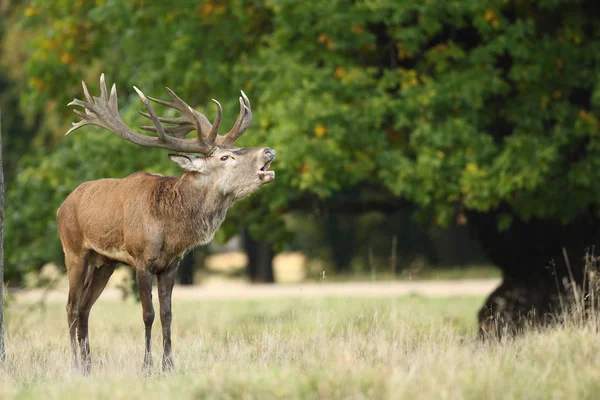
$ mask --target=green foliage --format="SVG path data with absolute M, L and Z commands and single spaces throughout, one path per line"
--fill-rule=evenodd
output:
M 383 186 L 393 195 L 410 201 L 441 225 L 453 220 L 458 206 L 485 212 L 507 204 L 511 210 L 497 222 L 500 229 L 508 228 L 513 218 L 558 217 L 568 220 L 595 204 L 600 197 L 599 83 L 600 21 L 597 8 L 586 1 L 434 0 L 425 2 L 376 0 L 348 1 L 243 0 L 163 3 L 140 0 L 80 2 L 39 0 L 26 8 L 20 25 L 30 40 L 27 68 L 29 89 L 21 99 L 25 108 L 36 110 L 49 100 L 62 104 L 82 92 L 77 86 L 79 79 L 96 80 L 101 70 L 118 83 L 122 107 L 133 100 L 127 86 L 135 84 L 151 96 L 164 96 L 162 86 L 169 86 L 200 109 L 211 111 L 210 97 L 220 98 L 225 107 L 224 126 L 234 123 L 235 92 L 242 87 L 252 99 L 256 118 L 249 132 L 241 138 L 239 145 L 269 145 L 277 150 L 277 182 L 233 211 L 234 217 L 251 219 L 254 231 L 281 239 L 281 215 L 295 200 L 306 195 L 329 199 L 342 189 L 368 183 Z M 23 225 L 35 216 L 41 226 L 51 225 L 48 207 L 55 207 L 77 180 L 124 175 L 120 157 L 110 155 L 113 171 L 84 162 L 75 170 L 45 167 L 46 160 L 34 156 L 22 167 L 21 186 L 30 185 L 47 204 L 31 201 L 32 192 L 14 188 L 10 198 L 23 205 L 19 221 Z M 106 160 L 115 147 L 127 147 L 131 163 L 142 169 L 149 167 L 147 152 L 107 140 L 94 148 L 96 160 Z M 82 148 L 90 148 L 93 132 L 80 132 Z M 41 171 L 56 171 L 47 182 L 35 184 Z M 225 233 L 236 230 L 233 217 Z M 60 164 L 58 155 L 44 155 Z M 66 112 L 65 106 L 51 112 Z

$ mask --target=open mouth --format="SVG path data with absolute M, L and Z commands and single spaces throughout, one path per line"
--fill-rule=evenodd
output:
M 265 163 L 265 165 L 259 170 L 264 172 L 268 171 L 269 168 L 272 162 L 272 160 Z
M 260 168 L 258 172 L 259 177 L 262 181 L 266 181 L 269 182 L 273 180 L 275 176 L 275 172 L 270 170 L 269 169 L 270 166 L 272 162 L 272 160 L 271 160 L 262 165 L 264 166 Z

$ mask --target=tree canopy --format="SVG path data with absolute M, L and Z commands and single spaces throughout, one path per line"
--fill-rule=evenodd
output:
M 142 106 L 130 88 L 134 84 L 151 96 L 165 98 L 164 86 L 171 87 L 185 100 L 212 116 L 211 97 L 224 104 L 224 127 L 234 122 L 238 89 L 243 89 L 252 100 L 255 119 L 249 130 L 239 141 L 240 145 L 268 145 L 277 150 L 277 183 L 260 193 L 260 208 L 247 201 L 234 209 L 233 216 L 246 219 L 269 240 L 282 239 L 281 215 L 304 198 L 331 199 L 344 190 L 369 185 L 381 188 L 389 198 L 410 201 L 437 224 L 449 224 L 463 209 L 484 212 L 507 206 L 496 222 L 498 229 L 508 229 L 513 219 L 560 218 L 567 222 L 600 200 L 600 149 L 599 132 L 600 78 L 596 67 L 600 56 L 600 6 L 590 0 L 526 0 L 410 1 L 364 0 L 298 1 L 286 0 L 167 2 L 98 0 L 94 2 L 39 0 L 25 3 L 13 16 L 26 42 L 24 73 L 13 75 L 28 85 L 20 103 L 24 112 L 65 121 L 49 135 L 55 139 L 51 152 L 46 148 L 21 160 L 18 180 L 9 190 L 7 204 L 24 204 L 18 209 L 7 210 L 7 228 L 15 241 L 9 262 L 26 264 L 41 261 L 33 256 L 39 248 L 57 247 L 53 212 L 69 191 L 84 180 L 109 176 L 118 177 L 140 168 L 160 172 L 174 171 L 162 152 L 148 151 L 122 142 L 105 131 L 82 130 L 60 140 L 58 135 L 68 129 L 69 113 L 65 103 L 82 95 L 79 83 L 83 78 L 95 92 L 100 71 L 117 84 L 123 117 L 132 126 L 142 121 L 133 113 Z M 19 230 L 25 220 L 36 225 L 24 232 Z

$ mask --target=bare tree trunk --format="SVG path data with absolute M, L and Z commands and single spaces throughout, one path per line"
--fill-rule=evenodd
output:
M 4 216 L 4 181 L 2 161 L 2 138 L 1 115 L 0 111 L 0 361 L 4 362 L 5 358 L 4 327 L 4 269 L 3 238 Z
M 274 283 L 273 259 L 275 255 L 272 244 L 268 242 L 257 240 L 251 237 L 247 229 L 244 229 L 243 235 L 244 239 L 244 246 L 248 259 L 247 273 L 249 278 L 252 283 Z
M 333 213 L 329 213 L 326 218 L 325 225 L 326 232 L 331 251 L 332 259 L 334 263 L 336 272 L 340 273 L 349 272 L 352 261 L 356 254 L 356 249 L 359 245 L 356 242 L 356 217 L 352 215 L 344 215 Z
M 508 205 L 497 210 L 484 213 L 468 212 L 469 227 L 473 235 L 481 244 L 483 250 L 491 262 L 498 266 L 503 272 L 503 283 L 490 295 L 479 312 L 480 327 L 486 331 L 499 329 L 508 332 L 522 331 L 533 323 L 546 323 L 563 311 L 559 296 L 567 296 L 574 293 L 571 286 L 564 283 L 574 284 L 580 288 L 584 288 L 586 255 L 589 256 L 600 239 L 600 222 L 596 209 L 591 207 L 567 223 L 557 219 L 530 218 L 526 222 L 515 217 L 509 229 L 502 231 L 495 230 L 499 214 L 510 212 Z M 565 260 L 565 251 L 570 261 Z
M 194 285 L 195 256 L 195 252 L 191 251 L 183 258 L 179 265 L 177 275 L 178 280 L 181 285 Z
M 177 277 L 179 284 L 184 285 L 193 285 L 199 283 L 195 281 L 195 277 L 194 277 L 196 270 L 205 268 L 205 260 L 208 254 L 208 251 L 206 247 L 202 247 L 194 250 L 189 253 L 184 257 L 180 263 L 178 270 Z

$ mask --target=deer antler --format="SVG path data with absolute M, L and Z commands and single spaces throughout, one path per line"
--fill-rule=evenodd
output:
M 183 138 L 192 130 L 197 130 L 199 139 L 207 139 L 215 141 L 218 146 L 225 147 L 230 147 L 236 139 L 240 137 L 249 126 L 252 119 L 251 105 L 249 100 L 242 90 L 239 98 L 240 108 L 240 112 L 234 125 L 230 131 L 225 135 L 218 135 L 218 130 L 221 120 L 222 108 L 219 102 L 214 99 L 212 100 L 218 105 L 217 114 L 215 121 L 212 125 L 204 115 L 195 110 L 177 96 L 171 89 L 167 88 L 168 93 L 174 102 L 169 102 L 162 100 L 149 97 L 149 99 L 164 106 L 176 109 L 181 113 L 181 117 L 176 118 L 158 117 L 158 121 L 168 123 L 177 124 L 177 126 L 171 126 L 164 129 L 167 132 L 172 133 L 177 137 Z M 148 126 L 142 126 L 141 129 L 159 133 L 155 122 L 154 127 Z M 141 112 L 142 115 L 154 121 L 151 115 L 148 113 Z
M 193 109 L 179 98 L 172 90 L 167 89 L 174 101 L 171 103 L 149 97 L 151 101 L 179 110 L 183 115 L 178 118 L 170 118 L 158 117 L 146 96 L 135 85 L 134 88 L 144 104 L 148 113 L 141 114 L 153 121 L 154 127 L 143 126 L 142 129 L 158 133 L 156 137 L 148 136 L 137 133 L 125 125 L 118 112 L 116 85 L 112 85 L 111 92 L 107 94 L 104 74 L 100 75 L 100 97 L 90 96 L 86 83 L 81 82 L 87 103 L 75 98 L 68 106 L 82 106 L 85 112 L 75 109 L 73 111 L 83 119 L 79 122 L 74 124 L 65 135 L 85 125 L 95 125 L 103 127 L 124 139 L 133 143 L 144 146 L 165 148 L 176 151 L 201 153 L 207 155 L 211 154 L 216 146 L 229 147 L 249 126 L 251 119 L 250 103 L 243 91 L 240 100 L 240 114 L 232 130 L 225 136 L 218 136 L 218 128 L 220 124 L 222 112 L 222 107 L 217 101 L 213 99 L 217 105 L 217 113 L 214 124 L 210 123 L 204 115 Z M 192 130 L 198 131 L 198 137 L 194 139 L 184 139 L 185 135 Z M 164 127 L 160 122 L 173 123 L 179 125 Z M 167 135 L 168 132 L 174 136 Z

